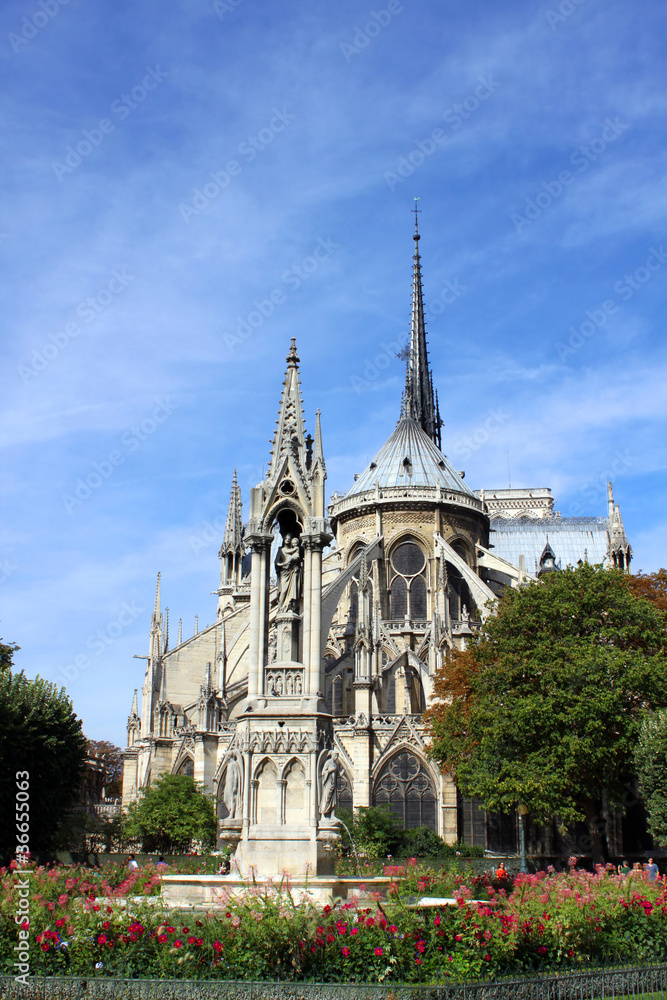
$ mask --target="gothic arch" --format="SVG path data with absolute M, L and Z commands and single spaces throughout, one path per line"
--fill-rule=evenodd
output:
M 447 542 L 468 565 L 471 569 L 475 570 L 476 562 L 475 551 L 473 545 L 468 537 L 460 533 L 457 533 L 447 538 Z
M 192 754 L 188 753 L 180 754 L 172 770 L 172 774 L 177 775 L 183 775 L 191 777 L 194 777 L 194 758 Z
M 372 784 L 372 805 L 377 806 L 386 806 L 402 821 L 405 828 L 425 826 L 437 831 L 437 785 L 431 769 L 423 756 L 411 745 L 404 743 L 398 745 L 388 756 L 379 760 Z
M 388 550 L 386 562 L 386 578 L 389 603 L 390 619 L 398 620 L 407 616 L 413 620 L 428 620 L 429 569 L 430 553 L 429 545 L 423 543 L 419 534 L 414 532 L 406 532 L 394 540 Z
M 349 545 L 345 559 L 345 567 L 349 566 L 351 562 L 355 559 L 368 544 L 368 540 L 359 535 Z

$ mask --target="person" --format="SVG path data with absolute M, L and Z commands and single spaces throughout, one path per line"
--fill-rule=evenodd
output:
M 655 863 L 653 858 L 649 858 L 648 863 L 645 867 L 646 873 L 650 882 L 655 883 L 659 872 L 658 865 Z
M 228 855 L 222 857 L 218 872 L 219 875 L 225 875 L 230 874 L 231 866 L 230 859 Z
M 500 862 L 495 872 L 495 876 L 498 881 L 504 881 L 508 879 L 508 874 L 505 868 L 504 862 Z
M 621 877 L 627 877 L 630 873 L 631 869 L 629 863 L 624 859 L 617 869 L 618 873 Z
M 137 869 L 139 867 L 134 854 L 130 854 L 128 857 L 128 867 L 132 870 Z
M 162 855 L 160 855 L 156 867 L 157 871 L 163 871 L 167 869 L 167 865 Z
M 630 874 L 633 877 L 639 876 L 643 874 L 640 862 L 635 862 L 631 871 Z

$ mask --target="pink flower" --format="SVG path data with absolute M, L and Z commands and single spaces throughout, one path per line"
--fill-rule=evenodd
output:
M 383 951 L 382 947 L 376 947 L 373 953 L 377 956 L 381 956 L 383 955 Z
M 342 954 L 344 957 L 348 957 L 350 953 L 350 949 L 347 946 L 342 948 Z

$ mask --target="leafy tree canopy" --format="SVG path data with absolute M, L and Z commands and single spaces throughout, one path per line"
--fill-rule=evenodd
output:
M 64 690 L 41 678 L 30 680 L 22 673 L 13 673 L 11 669 L 13 652 L 19 647 L 2 645 L 0 653 L 3 663 L 0 674 L 0 849 L 5 853 L 13 853 L 16 848 L 16 774 L 28 771 L 29 791 L 29 845 L 32 852 L 47 849 L 51 846 L 59 823 L 79 793 L 86 761 L 86 744 L 81 725 Z
M 438 673 L 434 687 L 438 700 L 428 712 L 433 756 L 454 776 L 463 794 L 479 797 L 490 810 L 510 811 L 522 802 L 540 823 L 557 815 L 565 825 L 585 817 L 595 844 L 603 850 L 599 835 L 599 803 L 604 795 L 611 802 L 619 797 L 631 770 L 633 753 L 642 719 L 649 708 L 667 705 L 667 657 L 664 650 L 667 633 L 667 616 L 656 603 L 636 594 L 628 575 L 586 564 L 550 574 L 541 581 L 505 593 L 466 652 L 453 654 Z
M 635 751 L 635 766 L 638 778 L 639 790 L 644 800 L 648 816 L 648 824 L 651 835 L 660 846 L 667 846 L 667 711 L 663 709 L 654 713 L 643 721 Z
M 663 612 L 667 612 L 667 570 L 663 568 L 652 574 L 639 573 L 629 578 L 630 591 L 637 597 L 644 597 L 650 601 Z
M 215 810 L 211 800 L 190 776 L 164 774 L 150 787 L 141 790 L 139 802 L 130 804 L 125 832 L 128 838 L 141 840 L 144 852 L 187 853 L 195 840 L 205 847 L 214 846 L 217 832 Z

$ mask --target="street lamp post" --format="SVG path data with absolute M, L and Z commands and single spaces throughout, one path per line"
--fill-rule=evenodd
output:
M 517 807 L 517 811 L 519 818 L 520 842 L 520 870 L 523 874 L 527 873 L 526 845 L 525 834 L 525 818 L 528 812 L 527 807 L 522 802 Z

